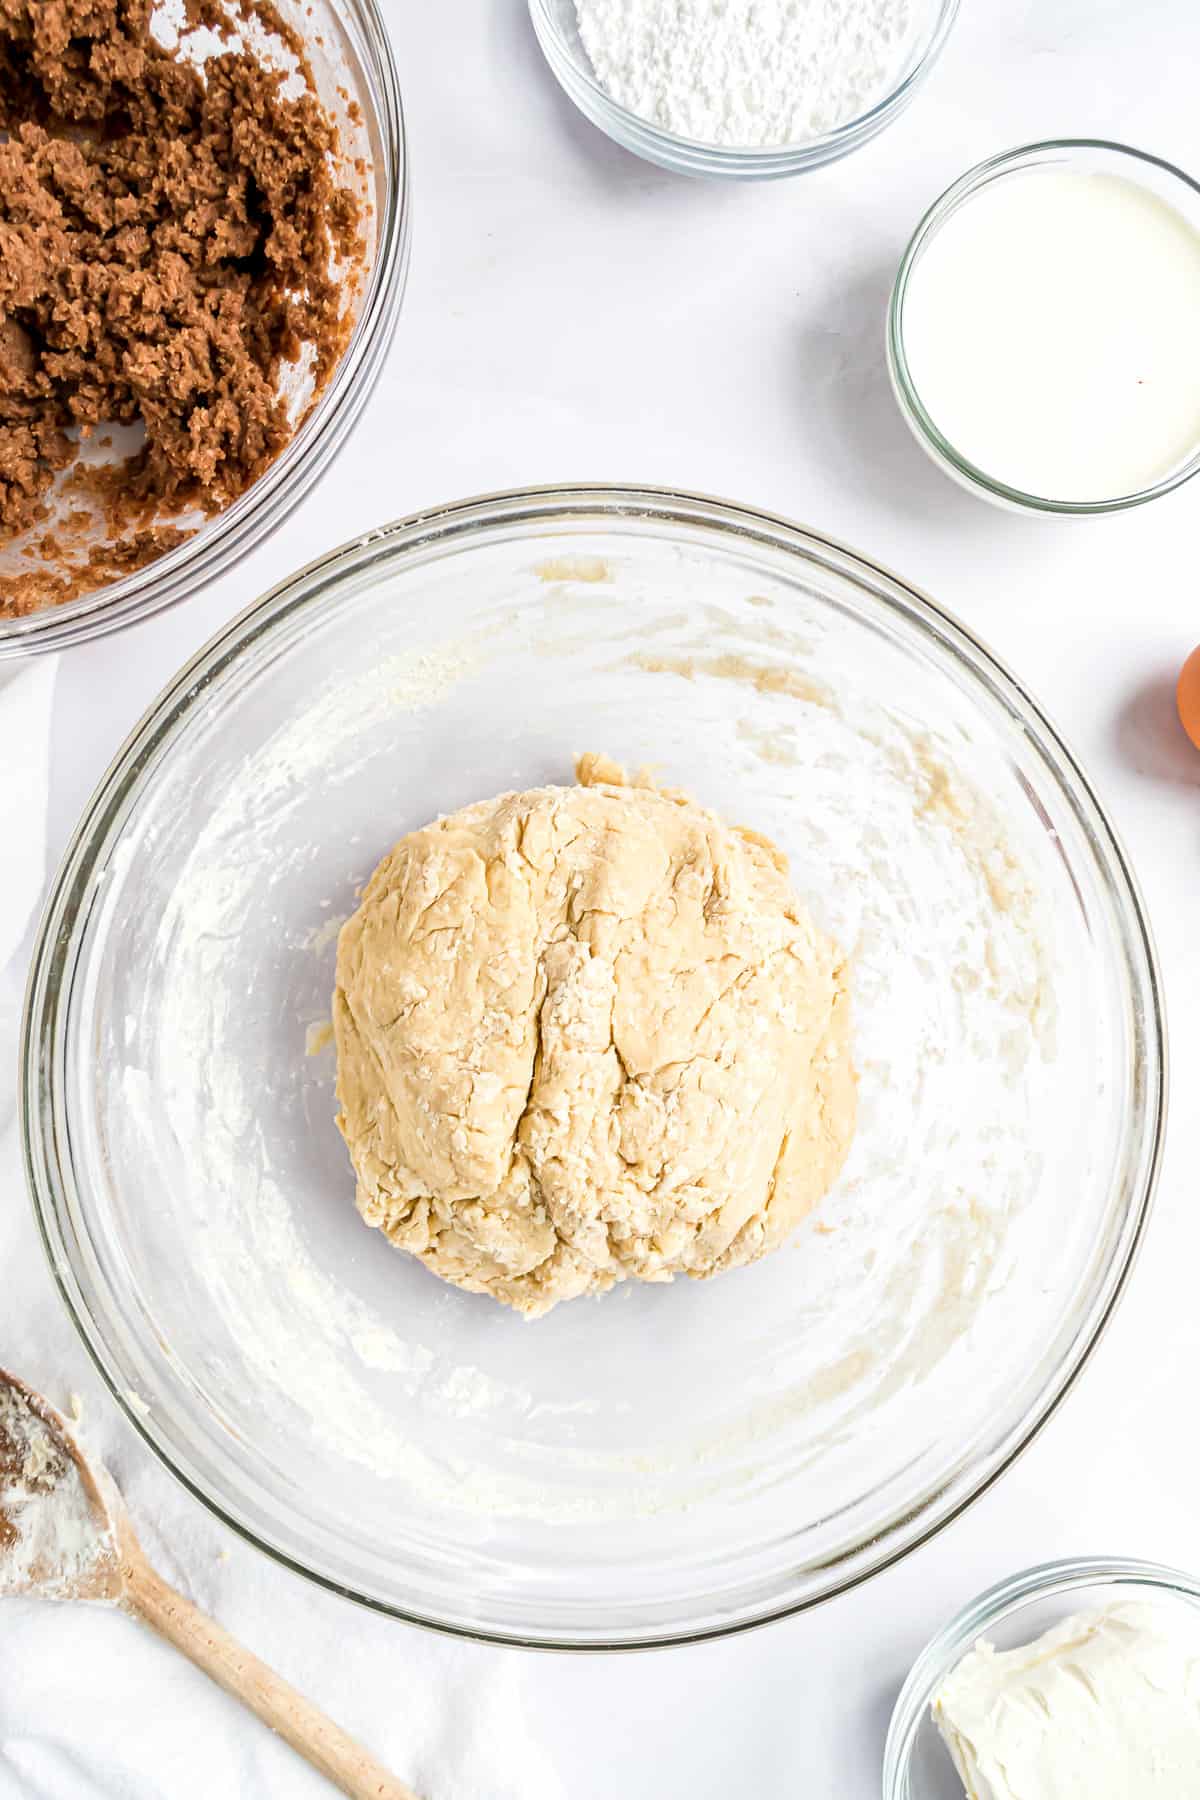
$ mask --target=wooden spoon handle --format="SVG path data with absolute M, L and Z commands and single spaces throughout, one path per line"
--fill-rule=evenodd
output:
M 353 1800 L 418 1800 L 417 1796 L 301 1694 L 161 1578 L 138 1553 L 126 1557 L 123 1570 L 125 1602 L 129 1609 L 235 1698 L 242 1702 L 304 1758 Z

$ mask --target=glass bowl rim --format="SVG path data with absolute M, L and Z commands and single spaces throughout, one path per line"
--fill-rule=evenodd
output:
M 899 1800 L 909 1771 L 917 1735 L 936 1690 L 957 1662 L 986 1631 L 1037 1601 L 1111 1583 L 1187 1597 L 1200 1609 L 1200 1578 L 1178 1568 L 1141 1559 L 1107 1556 L 1079 1556 L 1040 1563 L 1001 1579 L 970 1600 L 926 1644 L 913 1663 L 895 1703 L 888 1730 L 883 1767 L 883 1800 Z
M 879 563 L 830 538 L 770 512 L 690 492 L 649 485 L 580 484 L 498 491 L 418 512 L 350 540 L 280 581 L 221 628 L 170 680 L 129 733 L 86 804 L 50 885 L 30 963 L 21 1036 L 20 1121 L 26 1181 L 48 1263 L 68 1313 L 118 1407 L 163 1465 L 219 1519 L 275 1561 L 371 1610 L 456 1637 L 529 1648 L 600 1652 L 667 1647 L 732 1635 L 810 1609 L 864 1583 L 936 1536 L 1010 1469 L 1060 1405 L 1087 1364 L 1127 1287 L 1150 1218 L 1163 1149 L 1167 1100 L 1167 1045 L 1161 974 L 1142 897 L 1122 844 L 1069 747 L 1009 670 L 952 614 Z M 865 585 L 873 578 L 885 585 L 868 589 L 888 612 L 950 653 L 976 682 L 991 690 L 1049 758 L 1057 781 L 1092 846 L 1106 889 L 1120 916 L 1122 962 L 1145 1013 L 1145 1042 L 1135 1196 L 1123 1213 L 1120 1243 L 1085 1309 L 1078 1338 L 1043 1387 L 1038 1404 L 991 1460 L 938 1515 L 911 1531 L 912 1508 L 871 1536 L 882 1547 L 864 1567 L 849 1569 L 822 1592 L 787 1599 L 731 1621 L 599 1639 L 473 1627 L 408 1610 L 305 1564 L 233 1511 L 234 1500 L 189 1474 L 166 1432 L 126 1392 L 101 1325 L 105 1298 L 73 1255 L 66 1223 L 76 1189 L 53 1145 L 59 1131 L 69 1131 L 55 1070 L 79 944 L 75 928 L 99 852 L 136 803 L 141 776 L 164 756 L 211 685 L 346 579 L 396 555 L 505 527 L 632 518 L 707 529 L 797 555 Z M 922 1498 L 921 1514 L 960 1477 L 952 1475 Z
M 966 487 L 1015 510 L 1048 516 L 1079 517 L 1114 514 L 1139 506 L 1177 489 L 1200 471 L 1200 443 L 1188 459 L 1157 482 L 1129 494 L 1096 501 L 1061 501 L 1030 493 L 991 476 L 955 449 L 928 413 L 920 397 L 908 363 L 904 334 L 904 308 L 910 280 L 922 251 L 963 202 L 993 179 L 1017 172 L 1023 165 L 1050 153 L 1096 152 L 1155 168 L 1187 188 L 1195 201 L 1200 202 L 1200 183 L 1171 161 L 1119 141 L 1097 138 L 1056 138 L 1031 141 L 981 160 L 958 177 L 927 207 L 906 247 L 891 291 L 886 322 L 886 355 L 891 384 L 907 424 L 934 459 Z
M 224 573 L 278 528 L 330 465 L 347 440 L 381 372 L 401 306 L 406 282 L 411 222 L 410 163 L 403 106 L 391 38 L 377 0 L 340 0 L 355 21 L 379 88 L 380 106 L 374 118 L 389 171 L 379 223 L 378 250 L 352 337 L 318 401 L 276 459 L 248 489 L 193 536 L 149 564 L 96 591 L 10 619 L 0 619 L 0 662 L 59 650 L 104 636 L 172 607 Z
M 565 42 L 549 0 L 527 0 L 537 42 L 564 91 L 590 121 L 628 151 L 678 173 L 739 178 L 786 177 L 835 160 L 868 141 L 903 111 L 939 58 L 958 15 L 961 0 L 930 0 L 932 18 L 915 66 L 866 111 L 817 136 L 778 146 L 726 146 L 682 136 L 638 115 L 612 97 L 589 68 L 584 67 Z

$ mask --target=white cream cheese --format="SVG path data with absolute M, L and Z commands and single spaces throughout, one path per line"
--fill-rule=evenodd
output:
M 933 1715 L 971 1800 L 1177 1800 L 1200 1795 L 1200 1610 L 1180 1602 L 1130 1600 L 1071 1617 L 1030 1644 L 1004 1653 L 983 1640 L 960 1661 L 933 1700 Z

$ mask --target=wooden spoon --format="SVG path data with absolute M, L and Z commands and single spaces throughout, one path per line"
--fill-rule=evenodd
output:
M 268 1725 L 352 1800 L 417 1800 L 417 1796 L 312 1704 L 168 1584 L 151 1568 L 137 1539 L 117 1488 L 102 1463 L 86 1461 L 60 1413 L 24 1384 L 0 1368 L 0 1595 L 27 1595 L 112 1603 L 142 1620 Z

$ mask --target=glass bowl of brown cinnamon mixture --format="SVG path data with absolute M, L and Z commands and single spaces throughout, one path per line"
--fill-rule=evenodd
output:
M 283 520 L 344 443 L 379 373 L 402 301 L 408 246 L 407 159 L 397 75 L 375 0 L 0 0 L 0 658 L 90 639 L 176 602 L 211 580 Z

